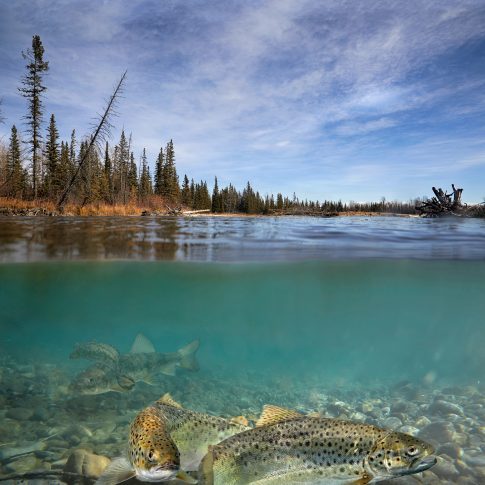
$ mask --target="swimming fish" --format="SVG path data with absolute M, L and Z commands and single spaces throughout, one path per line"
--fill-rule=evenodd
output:
M 93 365 L 78 375 L 71 384 L 71 390 L 81 394 L 99 394 L 111 391 L 124 392 L 129 391 L 139 381 L 143 381 L 149 384 L 153 384 L 154 377 L 159 373 L 174 376 L 177 367 L 193 370 L 199 369 L 195 354 L 199 347 L 199 340 L 194 341 L 176 352 L 168 353 L 157 353 L 151 342 L 143 334 L 138 334 L 128 354 L 120 354 L 113 346 L 91 342 L 77 345 L 70 357 L 74 359 L 82 358 L 96 361 Z
M 397 477 L 422 472 L 437 463 L 431 445 L 409 435 L 379 428 L 372 425 L 351 422 L 330 418 L 304 416 L 296 412 L 273 406 L 266 406 L 256 428 L 235 435 L 210 448 L 200 465 L 198 475 L 199 485 L 245 485 L 254 483 L 259 485 L 316 484 L 363 485 Z
M 114 485 L 135 476 L 139 480 L 144 481 L 179 480 L 191 483 L 197 482 L 184 472 L 197 470 L 202 457 L 207 453 L 209 445 L 215 444 L 228 437 L 248 429 L 248 427 L 222 418 L 184 409 L 167 394 L 151 405 L 143 410 L 137 415 L 130 428 L 130 434 L 128 456 L 115 459 L 108 467 L 96 483 L 100 485 Z
M 93 341 L 84 343 L 76 344 L 74 349 L 70 356 L 71 359 L 85 359 L 105 363 L 114 364 L 118 361 L 120 354 L 115 348 L 108 344 L 100 343 Z

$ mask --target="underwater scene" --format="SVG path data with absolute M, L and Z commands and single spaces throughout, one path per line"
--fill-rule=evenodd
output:
M 485 220 L 441 220 L 379 216 L 324 218 L 305 217 L 81 218 L 0 218 L 0 481 L 6 483 L 135 483 L 139 480 L 215 484 L 363 484 L 377 482 L 393 484 L 485 484 Z M 158 445 L 175 442 L 162 467 Z M 299 459 L 303 464 L 295 475 L 288 471 Z M 161 426 L 169 426 L 169 437 L 159 435 Z

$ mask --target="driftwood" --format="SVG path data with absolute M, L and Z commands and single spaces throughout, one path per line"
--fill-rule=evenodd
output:
M 465 203 L 462 203 L 462 188 L 456 188 L 454 184 L 452 184 L 452 192 L 448 194 L 440 188 L 431 187 L 435 196 L 419 204 L 415 207 L 419 214 L 425 217 L 440 217 L 445 216 L 468 217 L 484 217 L 485 213 L 485 206 L 482 204 L 472 205 L 470 206 Z

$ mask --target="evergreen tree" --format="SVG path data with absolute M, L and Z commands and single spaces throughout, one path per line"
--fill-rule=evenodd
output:
M 58 170 L 58 183 L 61 190 L 65 189 L 72 175 L 72 171 L 73 167 L 71 164 L 70 155 L 70 151 L 68 143 L 61 142 L 60 157 L 59 165 Z
M 147 150 L 143 149 L 142 160 L 142 166 L 140 180 L 140 188 L 139 193 L 142 200 L 151 195 L 153 191 L 152 184 L 149 168 L 147 162 L 146 151 Z
M 131 197 L 136 197 L 138 190 L 138 177 L 137 168 L 133 152 L 130 155 L 130 161 L 128 173 L 128 190 Z
M 72 167 L 74 167 L 76 163 L 76 144 L 77 146 L 75 129 L 73 129 L 71 135 L 71 139 L 69 149 L 69 156 Z
M 60 186 L 59 181 L 59 159 L 60 157 L 58 140 L 59 136 L 55 120 L 54 114 L 52 114 L 50 120 L 46 145 L 45 149 L 46 167 L 45 188 L 45 194 L 50 198 L 55 197 L 57 198 Z
M 122 130 L 118 147 L 118 158 L 117 162 L 118 180 L 118 189 L 123 203 L 127 203 L 127 197 L 129 190 L 128 177 L 130 157 L 129 149 L 129 145 L 125 135 L 124 130 Z
M 155 194 L 159 195 L 163 195 L 164 179 L 164 158 L 163 147 L 161 147 L 155 166 Z
M 106 142 L 105 148 L 104 163 L 104 175 L 106 191 L 105 192 L 104 197 L 107 202 L 112 203 L 114 202 L 113 185 L 113 173 L 112 164 L 109 152 L 109 145 L 107 140 Z
M 162 195 L 168 198 L 172 201 L 178 201 L 180 196 L 180 190 L 178 178 L 175 165 L 175 156 L 173 142 L 171 139 L 166 146 L 165 159 L 165 163 L 162 170 L 162 180 L 161 195 Z
M 25 117 L 28 127 L 28 132 L 31 137 L 30 141 L 32 156 L 32 174 L 33 194 L 35 199 L 37 196 L 39 179 L 39 150 L 41 146 L 41 135 L 40 131 L 43 113 L 41 95 L 47 89 L 43 84 L 43 74 L 49 69 L 48 62 L 43 60 L 44 50 L 40 37 L 34 34 L 32 41 L 32 48 L 22 53 L 24 58 L 28 61 L 27 67 L 27 73 L 21 80 L 23 87 L 18 88 L 22 96 L 28 100 L 28 113 Z
M 192 199 L 190 187 L 189 182 L 187 175 L 184 175 L 184 178 L 182 186 L 181 195 L 181 203 L 187 206 L 191 206 L 192 204 Z
M 277 196 L 276 207 L 278 210 L 282 210 L 283 208 L 284 203 L 283 202 L 283 197 L 281 193 L 278 193 Z
M 212 212 L 222 212 L 222 203 L 221 196 L 219 192 L 217 177 L 215 177 L 215 181 L 213 191 L 211 208 Z
M 15 125 L 12 125 L 11 134 L 8 152 L 7 155 L 7 195 L 14 197 L 18 197 L 22 198 L 26 189 L 26 174 L 22 166 L 21 157 L 20 144 L 17 130 Z
M 194 209 L 195 209 L 195 197 L 196 193 L 194 181 L 195 180 L 191 179 L 190 188 L 190 192 L 191 208 Z

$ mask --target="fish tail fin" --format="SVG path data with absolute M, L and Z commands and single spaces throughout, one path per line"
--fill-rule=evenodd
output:
M 136 474 L 133 468 L 129 462 L 126 458 L 116 458 L 111 462 L 103 472 L 100 477 L 96 480 L 95 485 L 116 485 L 120 483 L 124 482 L 135 476 Z
M 182 348 L 178 350 L 178 354 L 180 358 L 180 362 L 179 363 L 180 367 L 190 370 L 196 371 L 199 370 L 199 365 L 195 355 L 200 345 L 199 340 L 196 340 Z

